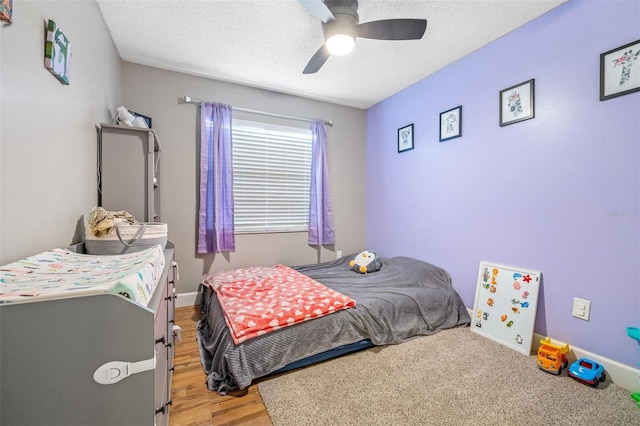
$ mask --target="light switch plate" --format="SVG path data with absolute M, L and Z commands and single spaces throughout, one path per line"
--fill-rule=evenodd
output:
M 590 308 L 591 302 L 587 300 L 575 297 L 574 298 L 572 314 L 574 317 L 588 321 L 590 316 Z

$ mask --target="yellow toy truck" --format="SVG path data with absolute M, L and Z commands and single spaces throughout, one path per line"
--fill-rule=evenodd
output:
M 551 374 L 560 375 L 562 371 L 562 369 L 567 367 L 568 363 L 566 356 L 569 350 L 569 344 L 560 345 L 552 343 L 551 338 L 548 337 L 540 341 L 541 345 L 538 351 L 537 362 L 538 368 Z

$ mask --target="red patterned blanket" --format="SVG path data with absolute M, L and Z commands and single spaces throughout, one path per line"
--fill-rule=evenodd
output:
M 355 306 L 355 301 L 288 267 L 281 265 L 270 267 L 252 267 L 220 272 L 206 278 L 203 283 L 215 291 L 225 314 L 225 319 L 236 345 L 254 337 L 291 325 L 333 313 L 339 310 Z

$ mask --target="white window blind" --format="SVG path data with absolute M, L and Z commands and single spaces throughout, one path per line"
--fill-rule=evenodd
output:
M 242 120 L 233 120 L 233 179 L 234 201 L 234 225 L 236 233 L 308 231 L 312 139 L 311 130 Z

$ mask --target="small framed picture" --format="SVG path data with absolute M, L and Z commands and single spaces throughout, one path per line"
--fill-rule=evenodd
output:
M 500 91 L 500 119 L 499 124 L 501 127 L 534 118 L 534 79 L 532 79 Z
M 462 105 L 441 113 L 440 114 L 440 128 L 439 141 L 442 142 L 462 136 Z
M 630 43 L 600 54 L 600 101 L 632 93 L 640 90 L 640 39 Z
M 398 129 L 398 153 L 414 149 L 414 127 L 413 123 Z
M 149 117 L 138 113 L 133 111 L 130 111 L 130 113 L 136 117 L 141 117 L 148 128 L 152 128 L 152 118 Z

